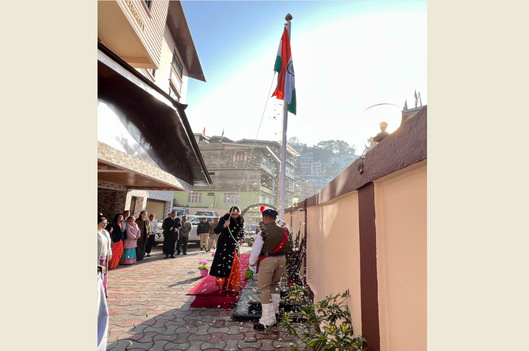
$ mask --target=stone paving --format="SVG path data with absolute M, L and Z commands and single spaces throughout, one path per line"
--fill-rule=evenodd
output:
M 210 252 L 201 251 L 197 248 L 190 247 L 186 256 L 180 255 L 173 259 L 165 259 L 160 244 L 151 251 L 151 257 L 147 257 L 133 265 L 124 265 L 108 272 L 108 284 L 109 330 L 107 350 L 117 351 L 152 350 L 160 351 L 171 350 L 289 350 L 292 345 L 299 346 L 303 344 L 277 327 L 266 333 L 256 333 L 253 329 L 253 322 L 238 322 L 231 320 L 232 309 L 210 309 L 189 307 L 195 296 L 186 295 L 202 277 L 197 267 L 200 260 L 206 260 L 210 264 L 213 258 Z M 251 248 L 243 246 L 240 253 L 249 253 Z

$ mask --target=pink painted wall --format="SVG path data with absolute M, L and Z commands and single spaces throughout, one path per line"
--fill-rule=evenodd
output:
M 362 334 L 361 316 L 359 227 L 358 220 L 358 196 L 356 191 L 346 195 L 326 203 L 308 208 L 307 235 L 307 282 L 313 291 L 315 300 L 318 301 L 331 294 L 337 294 L 349 289 L 351 296 L 348 305 L 352 315 L 353 329 L 356 335 Z
M 377 242 L 377 261 L 380 341 L 382 351 L 421 351 L 426 349 L 426 194 L 426 160 L 381 178 L 375 181 L 375 219 Z M 359 232 L 358 195 L 357 190 L 318 205 L 307 207 L 307 281 L 315 296 L 316 302 L 328 295 L 350 290 L 351 299 L 348 303 L 352 316 L 355 335 L 362 335 L 361 311 L 361 290 Z M 292 211 L 286 218 L 296 234 L 304 219 L 303 211 Z
M 426 230 L 427 200 L 426 196 L 427 174 L 426 160 L 417 164 L 379 179 L 375 183 L 375 198 L 377 245 L 377 257 L 379 316 L 381 351 L 426 351 L 426 266 Z

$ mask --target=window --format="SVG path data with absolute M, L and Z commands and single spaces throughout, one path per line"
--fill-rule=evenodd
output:
M 173 53 L 172 65 L 180 77 L 182 77 L 182 71 L 183 67 L 181 62 L 176 52 L 176 48 Z
M 170 84 L 168 94 L 173 98 L 178 101 L 180 100 L 180 96 L 177 92 L 175 88 L 174 88 L 172 84 Z
M 227 204 L 234 204 L 238 203 L 239 195 L 238 193 L 224 193 L 224 197 L 223 202 Z
M 245 162 L 248 160 L 248 156 L 247 152 L 235 152 L 233 155 L 233 162 Z
M 146 70 L 150 73 L 153 78 L 155 77 L 156 69 L 148 69 Z
M 202 193 L 192 193 L 192 192 L 188 194 L 188 203 L 198 203 L 202 202 Z
M 150 0 L 144 0 L 145 4 L 146 4 L 148 9 L 150 10 L 151 9 L 152 1 Z

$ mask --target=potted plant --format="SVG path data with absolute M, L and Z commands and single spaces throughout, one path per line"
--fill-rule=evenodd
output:
M 206 277 L 210 268 L 206 261 L 200 261 L 198 266 L 196 267 L 199 269 L 202 276 L 202 277 Z

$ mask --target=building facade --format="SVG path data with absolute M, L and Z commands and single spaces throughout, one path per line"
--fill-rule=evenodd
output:
M 181 206 L 212 208 L 223 214 L 231 205 L 237 205 L 243 210 L 249 206 L 256 204 L 267 204 L 278 208 L 279 202 L 279 190 L 280 154 L 281 144 L 276 141 L 242 139 L 236 142 L 226 138 L 213 137 L 209 138 L 199 134 L 194 134 L 207 167 L 211 175 L 212 183 L 210 187 L 196 186 L 188 193 L 175 193 L 175 203 Z M 294 173 L 296 165 L 296 160 L 299 155 L 293 148 L 287 146 L 287 155 L 285 197 L 285 207 L 291 206 L 296 200 L 296 191 Z
M 98 2 L 98 210 L 109 216 L 129 208 L 135 217 L 142 210 L 154 213 L 160 218 L 166 217 L 172 207 L 175 191 L 187 191 L 196 185 L 207 186 L 212 182 L 184 111 L 189 78 L 206 81 L 180 1 L 115 0 Z

